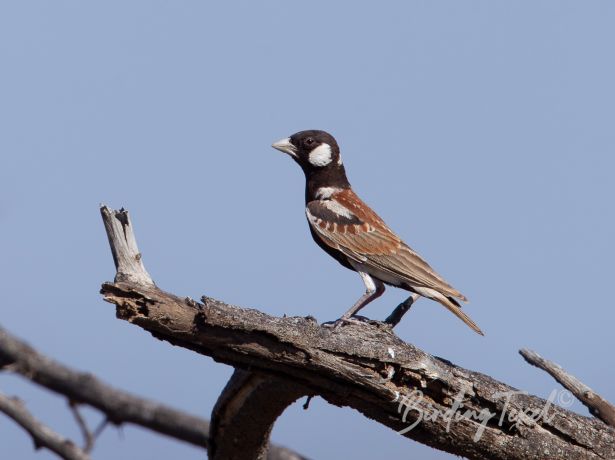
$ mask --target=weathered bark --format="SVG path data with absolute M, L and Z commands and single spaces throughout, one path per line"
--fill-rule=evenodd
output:
M 311 317 L 272 317 L 256 310 L 240 308 L 206 297 L 200 303 L 164 292 L 153 285 L 118 280 L 114 283 L 104 283 L 101 292 L 106 300 L 116 305 L 116 316 L 139 326 L 158 338 L 205 355 L 232 366 L 294 383 L 338 406 L 349 406 L 410 438 L 438 449 L 475 459 L 615 459 L 615 431 L 598 420 L 582 416 L 551 404 L 543 399 L 525 394 L 486 375 L 459 367 L 447 361 L 430 355 L 395 336 L 390 326 L 372 321 L 334 329 L 322 327 Z M 240 445 L 234 452 L 238 458 L 259 458 L 242 452 Z M 406 310 L 407 305 L 400 307 L 400 315 Z
M 127 283 L 105 283 L 102 287 L 103 298 L 117 306 L 117 316 L 143 328 L 158 338 L 212 357 L 216 360 L 239 368 L 268 373 L 300 384 L 335 405 L 353 407 L 365 415 L 397 431 L 403 430 L 422 418 L 415 428 L 405 432 L 404 436 L 448 452 L 476 459 L 615 458 L 615 432 L 598 420 L 582 416 L 550 404 L 543 399 L 519 393 L 516 389 L 483 374 L 464 369 L 428 354 L 396 337 L 388 327 L 374 324 L 352 324 L 334 331 L 320 326 L 311 318 L 292 317 L 275 318 L 255 310 L 239 308 L 205 297 L 202 303 L 180 298 L 153 287 L 142 287 Z M 467 412 L 493 414 L 483 428 L 480 421 L 463 418 L 450 422 L 444 417 L 431 418 L 433 413 Z M 423 397 L 403 405 L 403 397 L 415 395 L 419 390 Z M 533 422 L 529 415 L 546 409 L 546 414 Z M 461 400 L 463 406 L 455 411 L 455 400 Z M 409 410 L 403 422 L 403 413 L 408 406 L 417 408 Z M 484 428 L 480 439 L 473 439 Z
M 269 448 L 269 439 L 274 423 L 286 408 L 300 397 L 309 393 L 307 389 L 291 382 L 263 374 L 236 369 L 220 396 L 212 412 L 208 451 L 210 460 L 234 460 L 249 457 L 260 460 L 267 459 Z M 287 460 L 301 460 L 305 458 L 289 451 Z
M 289 381 L 283 381 L 272 376 L 259 374 L 244 370 L 237 370 L 220 396 L 212 414 L 213 419 L 208 437 L 207 447 L 211 458 L 238 460 L 299 460 L 305 458 L 291 450 L 278 446 L 269 446 L 269 437 L 275 421 L 288 405 L 305 393 L 305 389 Z M 143 265 L 141 254 L 138 249 L 131 221 L 127 210 L 114 211 L 103 205 L 100 209 L 111 249 L 116 270 L 115 282 L 122 281 L 149 288 L 155 288 L 155 284 Z
M 113 210 L 102 204 L 100 210 L 108 238 L 116 270 L 115 281 L 126 281 L 144 285 L 153 285 L 154 282 L 142 263 L 141 254 L 138 249 L 130 218 L 127 210 L 121 209 L 119 211 Z
M 578 379 L 565 371 L 562 367 L 557 364 L 542 357 L 536 352 L 527 349 L 523 349 L 519 352 L 527 362 L 547 372 L 558 382 L 567 389 L 588 408 L 591 414 L 599 418 L 612 427 L 615 427 L 615 407 L 609 402 Z

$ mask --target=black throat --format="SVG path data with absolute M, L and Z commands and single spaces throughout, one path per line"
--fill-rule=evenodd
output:
M 316 168 L 304 169 L 306 180 L 306 188 L 305 195 L 306 203 L 317 199 L 316 194 L 318 190 L 323 187 L 333 187 L 343 189 L 350 188 L 350 184 L 347 178 L 343 164 L 335 164 L 322 168 Z

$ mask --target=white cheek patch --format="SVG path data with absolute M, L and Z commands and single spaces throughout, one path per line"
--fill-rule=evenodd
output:
M 322 167 L 328 165 L 332 160 L 332 153 L 330 145 L 325 142 L 310 152 L 309 157 L 309 162 L 314 166 L 318 167 Z

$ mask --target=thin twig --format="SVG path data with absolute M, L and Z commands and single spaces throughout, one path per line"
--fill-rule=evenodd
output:
M 94 437 L 80 411 L 79 410 L 78 404 L 73 401 L 69 400 L 68 404 L 72 414 L 82 434 L 84 441 L 83 449 L 86 453 L 90 453 L 93 447 L 94 443 Z
M 95 442 L 102 433 L 109 423 L 109 419 L 105 417 L 103 420 L 101 420 L 99 424 L 94 431 L 92 435 L 94 442 Z
M 0 370 L 14 372 L 35 383 L 45 387 L 80 404 L 86 404 L 99 410 L 105 415 L 105 419 L 93 433 L 94 441 L 109 422 L 118 425 L 125 423 L 132 423 L 168 436 L 205 448 L 209 441 L 209 421 L 161 404 L 112 387 L 90 374 L 76 371 L 40 353 L 29 345 L 13 336 L 0 326 Z M 277 445 L 271 445 L 269 452 L 270 458 L 283 458 L 289 450 Z
M 545 371 L 550 374 L 553 378 L 568 390 L 588 408 L 591 414 L 598 418 L 610 426 L 615 427 L 615 406 L 598 394 L 578 379 L 564 370 L 561 366 L 540 356 L 538 353 L 528 349 L 521 349 L 519 352 L 528 363 Z
M 14 398 L 10 398 L 0 392 L 0 412 L 5 413 L 8 417 L 12 419 L 30 434 L 36 448 L 45 448 L 55 453 L 60 457 L 66 460 L 90 460 L 89 455 L 78 447 L 71 441 L 57 434 L 34 417 L 30 413 L 25 407 L 22 402 Z
M 420 296 L 417 294 L 413 294 L 398 305 L 390 315 L 385 319 L 385 323 L 390 325 L 391 327 L 395 327 L 401 320 L 404 315 L 409 311 L 411 307 L 416 301 Z
M 205 448 L 208 440 L 209 422 L 203 419 L 112 387 L 90 374 L 75 371 L 41 354 L 30 346 L 14 337 L 0 327 L 0 368 L 9 363 L 12 370 L 29 380 L 67 397 L 76 403 L 87 404 L 103 412 L 108 419 L 117 425 L 127 422 L 139 425 L 161 433 Z

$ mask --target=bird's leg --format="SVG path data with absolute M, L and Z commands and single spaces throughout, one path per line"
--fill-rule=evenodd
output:
M 366 287 L 366 291 L 349 310 L 345 313 L 333 324 L 334 328 L 338 328 L 341 324 L 356 321 L 352 317 L 361 309 L 369 303 L 383 294 L 385 290 L 385 285 L 380 280 L 372 278 L 369 274 L 359 271 L 359 273 Z
M 391 325 L 391 328 L 395 327 L 401 320 L 404 315 L 408 312 L 410 308 L 413 304 L 421 295 L 414 293 L 404 301 L 398 305 L 390 315 L 386 318 L 385 323 Z
M 366 291 L 350 309 L 345 313 L 344 313 L 340 319 L 347 319 L 355 315 L 361 309 L 369 303 L 383 294 L 385 290 L 384 283 L 377 279 L 372 278 L 370 275 L 364 272 L 358 272 L 362 279 L 366 287 Z

